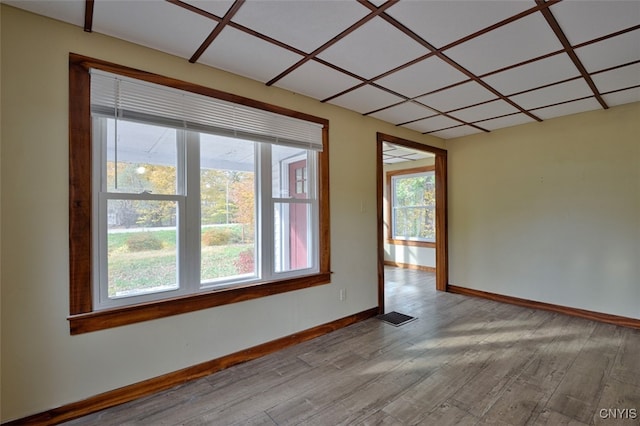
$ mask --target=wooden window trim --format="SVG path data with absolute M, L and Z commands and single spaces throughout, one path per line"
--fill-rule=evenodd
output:
M 71 53 L 69 57 L 69 223 L 70 313 L 69 320 L 71 334 L 78 334 L 160 318 L 330 283 L 330 229 L 328 120 L 259 101 L 159 75 Z M 319 273 L 281 280 L 214 290 L 186 296 L 98 311 L 93 311 L 92 284 L 92 181 L 90 87 L 90 72 L 92 68 L 114 73 L 199 94 L 229 101 L 276 113 L 316 123 L 323 125 L 323 151 L 318 153 L 319 251 Z
M 392 177 L 400 175 L 403 175 L 435 171 L 435 165 L 429 165 L 431 166 L 426 166 L 414 168 L 389 171 L 386 174 L 386 191 L 388 198 L 386 213 L 388 220 L 386 224 L 386 243 L 393 245 L 412 246 L 416 247 L 433 248 L 435 249 L 436 245 L 436 241 L 424 241 L 401 239 L 396 239 L 392 237 L 392 196 Z

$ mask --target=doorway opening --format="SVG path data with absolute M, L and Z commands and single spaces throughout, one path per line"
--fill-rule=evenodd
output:
M 378 252 L 378 307 L 380 315 L 385 313 L 385 265 L 391 265 L 407 268 L 435 271 L 435 286 L 437 291 L 446 291 L 448 282 L 447 231 L 447 154 L 446 150 L 426 145 L 389 135 L 377 133 L 377 172 Z

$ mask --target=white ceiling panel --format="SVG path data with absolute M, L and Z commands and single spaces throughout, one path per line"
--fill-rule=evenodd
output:
M 576 101 L 553 106 L 534 110 L 533 113 L 544 120 L 562 116 L 574 114 L 587 111 L 601 109 L 600 104 L 594 98 L 585 99 Z
M 536 108 L 593 95 L 593 93 L 585 81 L 581 79 L 557 85 L 552 86 L 518 95 L 511 98 L 515 103 L 526 109 Z
M 199 61 L 205 64 L 251 78 L 259 81 L 266 82 L 300 60 L 302 56 L 264 41 L 260 40 L 233 28 L 226 27 L 208 49 L 204 52 Z
M 562 45 L 549 27 L 542 14 L 536 13 L 504 26 L 482 36 L 478 37 L 446 51 L 445 54 L 474 73 L 482 74 L 508 66 L 561 49 Z
M 497 98 L 494 94 L 476 82 L 472 81 L 452 88 L 419 98 L 417 100 L 440 111 L 445 112 Z
M 482 133 L 482 130 L 472 127 L 464 125 L 452 128 L 430 133 L 428 134 L 445 139 L 449 139 L 461 137 L 466 136 L 473 134 Z
M 234 2 L 233 0 L 217 0 L 213 1 L 209 0 L 182 0 L 186 3 L 194 6 L 205 11 L 217 16 L 221 18 L 225 15 Z
M 473 123 L 477 125 L 488 130 L 495 130 L 500 128 L 509 127 L 526 123 L 532 122 L 536 121 L 525 114 L 519 113 L 521 114 L 516 114 L 475 123 Z
M 22 0 L 3 0 L 0 2 L 41 15 L 79 26 L 84 26 L 85 6 L 85 0 L 73 0 L 59 1 L 55 2 L 50 0 L 44 0 L 38 1 L 32 0 L 28 1 Z
M 397 145 L 393 145 L 388 142 L 383 142 L 382 145 L 382 151 L 385 152 L 391 151 L 397 149 Z
M 362 77 L 371 78 L 404 64 L 429 52 L 427 49 L 406 36 L 400 31 L 380 18 L 376 17 L 318 55 L 318 57 L 348 70 Z
M 411 123 L 401 126 L 405 127 L 421 132 L 427 132 L 434 131 L 451 127 L 456 126 L 462 124 L 458 121 L 441 115 L 435 117 L 429 118 Z
M 572 46 L 640 24 L 640 0 L 610 0 L 588 1 L 564 0 L 550 7 L 551 11 L 563 30 Z
M 636 63 L 636 64 L 597 74 L 592 76 L 592 79 L 600 92 L 607 92 L 630 87 L 640 85 L 640 63 Z
M 329 103 L 333 104 L 362 113 L 366 113 L 383 107 L 397 103 L 403 100 L 403 99 L 377 88 L 370 86 L 365 86 L 331 100 Z
M 640 59 L 640 30 L 631 32 L 574 50 L 589 73 L 594 72 L 614 66 L 631 62 Z
M 422 159 L 429 157 L 428 156 L 421 153 L 415 152 L 416 153 L 411 153 L 405 157 L 414 161 Z
M 93 31 L 102 33 L 173 54 L 185 58 L 190 58 L 200 45 L 215 27 L 216 23 L 210 19 L 198 15 L 166 2 L 139 1 L 135 2 L 98 0 L 94 5 Z
M 428 153 L 418 151 L 403 147 L 392 148 L 384 151 L 387 156 L 401 157 L 405 157 L 413 159 L 425 158 L 429 156 Z
M 371 116 L 385 121 L 397 124 L 431 116 L 436 114 L 434 111 L 423 106 L 412 102 L 405 102 L 401 104 L 372 114 Z
M 626 90 L 604 95 L 603 97 L 608 106 L 615 106 L 635 102 L 640 102 L 640 87 L 634 87 L 636 88 Z
M 503 94 L 507 95 L 561 81 L 570 78 L 580 76 L 580 73 L 567 54 L 563 53 L 548 58 L 515 68 L 483 78 L 488 84 Z
M 503 100 L 496 100 L 491 102 L 475 106 L 451 113 L 451 115 L 464 121 L 469 122 L 473 122 L 489 118 L 496 117 L 516 112 L 519 110 Z
M 388 9 L 388 14 L 404 23 L 414 32 L 433 45 L 438 48 L 442 47 L 454 41 L 488 27 L 534 6 L 532 1 L 525 0 L 515 1 L 402 1 Z
M 309 53 L 327 42 L 367 14 L 369 10 L 356 2 L 339 1 L 283 0 L 272 0 L 268 1 L 260 0 L 254 0 L 245 2 L 232 21 L 253 29 L 268 36 Z
M 274 84 L 277 86 L 318 99 L 324 99 L 341 92 L 360 83 L 360 81 L 344 73 L 340 72 L 314 61 L 308 61 L 292 72 Z M 310 82 L 322 82 L 322 84 L 310 84 Z
M 390 157 L 383 155 L 383 163 L 387 164 L 391 164 L 398 163 L 406 162 L 407 160 L 403 158 L 394 157 Z
M 467 76 L 442 60 L 436 57 L 432 57 L 376 81 L 376 83 L 409 97 L 413 98 L 464 80 L 468 80 Z

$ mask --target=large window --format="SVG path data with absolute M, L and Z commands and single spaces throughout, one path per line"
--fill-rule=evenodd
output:
M 327 121 L 174 80 L 72 55 L 70 78 L 71 102 L 70 168 L 71 332 L 84 332 L 253 298 L 329 282 L 326 128 Z M 90 158 L 90 168 L 82 161 Z
M 390 209 L 390 232 L 389 239 L 397 243 L 409 242 L 430 243 L 435 242 L 435 173 L 432 167 L 421 170 L 398 171 L 389 173 Z

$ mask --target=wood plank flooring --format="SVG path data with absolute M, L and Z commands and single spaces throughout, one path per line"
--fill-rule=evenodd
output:
M 71 421 L 68 425 L 438 425 L 640 425 L 640 330 L 631 329 L 454 294 L 435 292 L 435 277 L 433 273 L 386 267 L 387 309 L 418 317 L 415 321 L 396 327 L 373 318 L 321 337 L 158 394 Z M 602 418 L 600 409 L 619 409 L 617 417 Z

